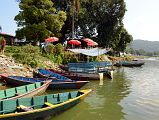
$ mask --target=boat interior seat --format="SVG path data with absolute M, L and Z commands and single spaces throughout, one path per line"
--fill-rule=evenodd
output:
M 0 99 L 6 98 L 5 91 L 6 90 L 0 90 Z
M 74 98 L 78 96 L 78 92 L 76 91 L 72 92 L 70 92 L 71 94 L 71 98 Z
M 69 98 L 69 92 L 65 92 L 67 93 L 61 93 L 59 94 L 59 98 L 60 102 L 64 102 L 68 100 Z
M 33 97 L 33 108 L 37 109 L 42 108 L 45 102 L 45 96 L 35 96 L 37 97 Z
M 31 98 L 19 98 L 17 102 L 18 107 L 19 106 L 22 105 L 30 107 L 31 106 L 33 106 L 33 99 Z
M 16 87 L 16 92 L 22 94 L 26 93 L 27 91 L 26 90 L 26 86 L 19 86 L 21 87 Z
M 46 98 L 47 100 L 46 101 L 52 104 L 54 104 L 54 105 L 59 103 L 58 97 L 54 97 L 53 95 L 47 95 Z
M 5 90 L 6 94 L 6 97 L 9 98 L 15 96 L 16 93 L 15 88 L 9 88 L 11 89 L 7 89 Z
M 36 89 L 36 88 L 35 84 L 30 84 L 26 86 L 28 91 L 32 91 L 32 90 Z
M 10 100 L 12 101 L 8 100 L 4 100 L 6 101 L 0 101 L 1 106 L 0 104 L 1 108 L 0 106 L 0 113 L 2 114 L 15 112 L 16 111 L 17 101 L 18 100 Z
M 36 88 L 37 88 L 41 86 L 41 82 L 36 82 Z

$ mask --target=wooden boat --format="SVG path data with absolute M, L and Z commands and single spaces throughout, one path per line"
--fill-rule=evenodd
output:
M 45 92 L 47 88 L 51 82 L 52 81 L 48 81 L 44 82 L 37 82 L 33 84 L 26 85 L 18 87 L 11 88 L 3 90 L 0 90 L 0 100 L 7 100 L 20 98 L 31 97 L 37 95 L 39 95 Z
M 71 79 L 76 80 L 83 81 L 88 80 L 88 77 L 80 76 L 77 74 L 76 73 L 72 73 L 68 71 L 60 70 L 62 71 L 58 70 L 52 69 L 46 69 L 52 71 L 53 72 L 61 75 Z
M 29 98 L 24 98 L 12 100 L 4 101 L 0 101 L 0 120 L 41 120 L 48 117 L 48 116 L 57 114 L 58 113 L 61 111 L 63 111 L 75 105 L 85 98 L 91 91 L 90 89 L 86 90 L 82 90 L 69 92 L 54 94 L 50 94 L 41 96 L 37 96 Z
M 74 71 L 69 71 L 69 68 L 67 65 L 60 65 L 60 68 L 64 70 L 66 70 L 70 72 L 71 74 L 75 74 L 81 77 L 87 77 L 88 80 L 99 80 L 103 79 L 103 73 L 99 73 L 95 72 L 94 73 L 90 73 L 86 72 L 88 73 L 84 72 L 76 72 L 78 71 L 74 72 L 76 71 L 72 72 Z
M 49 70 L 43 69 L 38 69 L 35 71 L 33 71 L 34 76 L 46 78 L 50 78 L 62 81 L 67 80 L 72 80 L 70 78 L 63 76 L 57 73 L 53 72 Z
M 54 89 L 78 89 L 85 85 L 85 84 L 89 82 L 90 81 L 79 81 L 69 80 L 71 79 L 67 80 L 61 80 L 53 79 L 49 79 L 47 80 L 51 80 L 51 83 L 49 84 L 49 88 Z M 7 84 L 18 86 L 20 85 L 24 85 L 37 82 L 46 81 L 47 79 L 48 78 L 31 78 L 19 76 L 2 76 L 1 78 L 5 80 Z
M 118 62 L 114 65 L 116 66 L 120 66 L 131 67 L 141 67 L 143 65 L 144 65 L 145 62 L 143 61 L 136 60 L 138 61 L 134 60 L 136 61 L 124 61 Z
M 88 80 L 103 79 L 103 75 L 109 78 L 110 79 L 114 78 L 113 77 L 113 70 L 109 69 L 108 67 L 112 66 L 112 63 L 110 62 L 83 62 L 79 63 L 68 63 L 68 65 L 60 65 L 60 68 L 64 70 L 69 70 L 67 71 L 73 74 L 79 75 L 83 77 L 87 77 L 90 79 Z M 93 73 L 94 75 L 91 74 Z

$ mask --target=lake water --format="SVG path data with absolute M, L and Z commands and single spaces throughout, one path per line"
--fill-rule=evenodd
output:
M 90 88 L 93 90 L 84 100 L 75 106 L 51 118 L 50 120 L 159 120 L 159 61 L 153 60 L 145 60 L 145 64 L 141 67 L 131 68 L 123 67 L 118 69 L 114 72 L 114 76 L 113 80 L 110 80 L 106 78 L 102 81 L 92 81 L 86 85 L 82 88 L 80 89 L 85 89 Z

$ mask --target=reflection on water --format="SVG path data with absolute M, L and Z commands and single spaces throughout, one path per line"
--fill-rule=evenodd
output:
M 90 88 L 93 90 L 91 94 L 82 102 L 74 107 L 63 113 L 52 118 L 51 120 L 66 120 L 66 118 L 69 120 L 89 120 L 87 119 L 94 120 L 107 120 L 105 119 L 112 120 L 119 120 L 124 118 L 124 113 L 122 112 L 122 108 L 120 104 L 119 103 L 123 98 L 127 96 L 130 92 L 129 88 L 130 86 L 129 80 L 126 78 L 125 73 L 123 70 L 119 70 L 114 74 L 114 78 L 112 81 L 106 78 L 104 79 L 103 84 L 104 85 L 99 85 L 100 81 L 92 81 L 81 89 L 85 89 Z

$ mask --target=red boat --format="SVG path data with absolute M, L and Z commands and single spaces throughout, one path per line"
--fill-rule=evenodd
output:
M 51 71 L 53 71 L 51 72 L 57 73 L 61 75 L 69 78 L 73 80 L 84 81 L 88 80 L 88 77 L 81 76 L 75 73 L 72 73 L 68 71 L 63 71 L 52 69 L 46 69 Z

